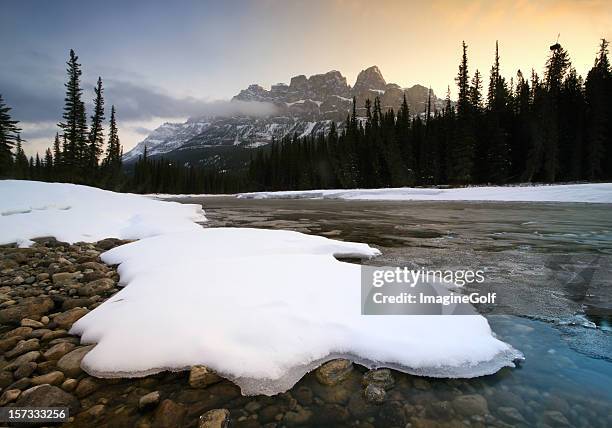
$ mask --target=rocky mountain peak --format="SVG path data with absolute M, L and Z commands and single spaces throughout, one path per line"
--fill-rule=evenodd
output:
M 378 67 L 374 65 L 366 69 L 361 71 L 358 75 L 353 90 L 356 94 L 364 91 L 384 91 L 387 84 L 380 71 Z

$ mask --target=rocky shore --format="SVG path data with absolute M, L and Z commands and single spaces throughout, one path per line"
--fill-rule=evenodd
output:
M 517 385 L 515 389 L 492 389 L 490 379 L 458 380 L 437 380 L 415 377 L 385 369 L 369 370 L 345 360 L 330 361 L 306 376 L 291 391 L 272 397 L 261 396 L 243 397 L 238 387 L 201 365 L 179 373 L 162 373 L 138 379 L 97 379 L 82 371 L 79 363 L 92 346 L 81 345 L 79 338 L 68 333 L 72 324 L 117 291 L 118 271 L 100 262 L 100 253 L 125 242 L 113 239 L 71 245 L 51 239 L 39 239 L 33 247 L 26 250 L 4 245 L 0 249 L 0 406 L 66 406 L 70 408 L 70 420 L 64 426 L 129 427 L 258 427 L 275 428 L 297 426 L 419 427 L 550 426 L 604 426 L 609 422 L 595 406 L 607 404 L 582 400 L 571 402 L 555 394 L 543 401 L 541 391 Z M 496 376 L 505 377 L 510 371 L 502 371 Z

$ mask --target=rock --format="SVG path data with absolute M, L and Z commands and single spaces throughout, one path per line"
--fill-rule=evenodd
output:
M 13 381 L 14 380 L 13 375 L 14 374 L 9 371 L 4 370 L 0 371 L 0 388 L 4 389 L 5 388 L 10 385 Z
M 40 339 L 46 334 L 51 332 L 52 330 L 45 328 L 41 328 L 34 330 L 30 335 L 31 338 L 35 338 Z
M 17 304 L 4 309 L 0 310 L 0 324 L 14 324 L 18 323 L 25 318 L 30 318 L 34 316 L 40 316 L 45 314 L 52 310 L 54 306 L 53 300 L 47 297 L 39 297 L 27 297 L 23 299 Z
M 301 405 L 308 406 L 312 404 L 313 398 L 313 394 L 311 389 L 305 386 L 301 386 L 294 391 L 293 394 L 296 399 Z
M 102 278 L 90 282 L 83 286 L 78 289 L 78 295 L 88 297 L 100 294 L 111 289 L 115 286 L 115 282 L 109 278 Z
M 25 318 L 21 320 L 20 325 L 23 327 L 37 328 L 41 328 L 45 325 L 41 322 L 33 320 L 28 318 Z
M 370 370 L 363 376 L 362 383 L 365 386 L 372 384 L 378 386 L 382 388 L 387 389 L 391 388 L 395 383 L 395 381 L 389 369 L 377 369 L 375 370 Z
M 414 387 L 419 390 L 426 391 L 431 389 L 431 385 L 430 384 L 426 379 L 418 377 L 415 377 L 413 381 Z
M 567 427 L 571 426 L 571 425 L 567 418 L 560 412 L 555 410 L 545 411 L 542 416 L 544 423 L 552 427 Z
M 21 364 L 14 373 L 14 378 L 17 380 L 29 377 L 34 371 L 37 367 L 37 363 L 33 362 L 26 362 L 28 363 Z
M 61 273 L 56 273 L 52 275 L 52 282 L 57 285 L 66 285 L 74 282 L 78 275 L 78 273 L 72 272 L 59 272 Z
M 471 395 L 466 395 L 460 396 L 454 399 L 452 403 L 455 412 L 462 416 L 469 417 L 476 415 L 484 415 L 488 413 L 488 407 L 486 399 L 482 395 L 476 394 Z
M 14 389 L 25 390 L 31 387 L 32 383 L 30 378 L 22 378 L 13 383 L 9 385 L 7 389 Z
M 34 338 L 34 339 L 27 340 L 19 342 L 12 350 L 5 353 L 5 358 L 12 359 L 18 356 L 26 353 L 32 351 L 39 350 L 40 346 L 39 340 Z
M 79 382 L 75 379 L 69 378 L 71 379 L 67 379 L 62 383 L 61 388 L 66 391 L 69 392 L 70 392 L 74 391 L 78 383 Z
M 82 371 L 80 366 L 81 362 L 84 357 L 95 345 L 90 345 L 88 346 L 80 347 L 73 350 L 67 354 L 60 358 L 57 364 L 58 368 L 68 377 L 77 377 Z
M 87 308 L 76 307 L 60 314 L 54 317 L 53 321 L 56 323 L 59 328 L 65 329 L 69 329 L 75 321 L 76 321 L 89 312 Z
M 46 316 L 42 316 L 40 322 L 44 325 L 48 325 L 50 321 L 49 317 L 45 315 Z
M 39 374 L 47 374 L 53 371 L 56 371 L 56 361 L 42 361 L 44 362 L 39 362 L 37 367 L 36 370 Z
M 130 241 L 125 240 L 122 240 L 115 238 L 108 238 L 97 242 L 96 245 L 99 249 L 106 251 L 111 249 L 117 246 L 122 245 Z
M 510 407 L 502 407 L 497 407 L 496 412 L 501 419 L 506 422 L 512 424 L 527 424 L 527 423 L 523 416 L 516 408 Z
M 309 410 L 303 408 L 302 406 L 298 405 L 294 411 L 290 411 L 286 412 L 283 418 L 283 422 L 289 426 L 293 426 L 306 424 L 313 416 L 313 412 Z
M 17 389 L 10 389 L 5 391 L 4 391 L 2 395 L 0 397 L 0 407 L 5 405 L 14 401 L 18 398 L 21 393 L 21 390 Z
M 81 399 L 90 395 L 98 389 L 99 389 L 99 385 L 92 377 L 87 377 L 80 380 L 75 390 L 75 395 Z
M 335 359 L 324 364 L 316 370 L 316 378 L 321 384 L 331 386 L 336 385 L 349 377 L 349 376 L 353 370 L 353 364 L 349 360 L 343 359 Z
M 81 416 L 87 419 L 96 419 L 100 417 L 104 413 L 105 409 L 105 405 L 101 404 L 96 404 L 85 411 L 80 413 Z
M 198 424 L 198 428 L 227 428 L 229 424 L 230 416 L 230 412 L 226 409 L 214 409 L 207 412 L 200 416 Z
M 24 338 L 28 336 L 33 330 L 33 328 L 29 327 L 25 327 L 21 326 L 14 329 L 4 334 L 5 338 L 12 338 L 17 337 L 17 338 L 21 337 Z
M 159 402 L 160 398 L 160 394 L 159 391 L 154 391 L 143 396 L 139 399 L 139 403 L 138 405 L 139 409 L 143 410 L 156 406 Z
M 193 388 L 204 388 L 215 383 L 219 382 L 223 379 L 206 367 L 199 365 L 200 366 L 193 366 L 190 371 L 189 378 L 189 385 Z
M 44 334 L 41 338 L 42 341 L 50 341 L 55 339 L 58 338 L 67 336 L 68 334 L 66 330 L 60 330 L 62 329 L 58 330 L 53 330 L 49 332 Z
M 43 281 L 44 281 L 50 278 L 50 276 L 48 273 L 44 272 L 36 275 L 36 280 L 40 282 Z
M 71 343 L 67 342 L 61 342 L 63 343 L 58 343 L 53 346 L 43 353 L 43 357 L 47 360 L 58 360 L 65 355 L 74 349 L 75 345 Z
M 174 428 L 182 425 L 183 420 L 186 414 L 186 409 L 182 404 L 178 404 L 169 399 L 167 399 L 162 401 L 155 411 L 154 417 L 153 428 Z
M 0 340 L 0 352 L 3 353 L 10 349 L 13 349 L 19 341 L 21 339 L 18 337 L 8 337 L 8 338 Z
M 30 351 L 18 357 L 8 365 L 3 368 L 6 370 L 14 370 L 23 364 L 31 362 L 36 361 L 40 358 L 41 354 L 39 351 Z
M 367 402 L 375 404 L 380 404 L 385 400 L 386 394 L 385 389 L 379 386 L 373 384 L 369 384 L 365 389 L 364 395 Z
M 383 404 L 378 416 L 377 422 L 381 425 L 385 427 L 402 427 L 406 426 L 407 419 L 405 414 L 404 409 L 401 403 L 396 401 L 390 401 Z
M 59 371 L 52 371 L 52 372 L 32 378 L 32 383 L 35 385 L 40 385 L 44 384 L 57 385 L 61 384 L 64 380 L 64 374 Z
M 57 387 L 49 385 L 39 385 L 26 390 L 21 394 L 16 403 L 17 407 L 70 407 L 70 414 L 76 414 L 80 408 L 80 404 L 77 398 Z

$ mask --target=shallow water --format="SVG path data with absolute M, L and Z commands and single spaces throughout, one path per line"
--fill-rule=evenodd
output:
M 318 398 L 309 407 L 314 414 L 307 424 L 355 425 L 356 420 L 389 427 L 388 418 L 402 405 L 402 415 L 414 425 L 433 420 L 442 423 L 458 422 L 492 425 L 612 426 L 612 277 L 612 205 L 597 204 L 437 202 L 381 202 L 310 200 L 241 200 L 230 197 L 180 199 L 184 203 L 202 203 L 209 221 L 205 227 L 231 226 L 288 229 L 371 244 L 382 250 L 382 256 L 367 262 L 371 264 L 436 269 L 481 269 L 485 271 L 486 283 L 466 286 L 465 291 L 496 292 L 500 298 L 495 306 L 478 306 L 478 310 L 488 318 L 494 333 L 525 354 L 526 360 L 518 369 L 503 370 L 495 375 L 471 380 L 425 380 L 394 372 L 397 385 L 388 392 L 388 402 L 357 417 L 355 409 L 351 409 L 351 396 L 363 392 L 358 380 L 347 382 L 348 391 L 333 392 L 347 397 L 329 401 L 329 393 L 309 374 L 293 388 L 294 393 L 306 385 Z M 462 395 L 478 394 L 486 398 L 489 410 L 488 416 L 461 415 L 454 411 L 446 412 L 440 403 L 450 403 Z

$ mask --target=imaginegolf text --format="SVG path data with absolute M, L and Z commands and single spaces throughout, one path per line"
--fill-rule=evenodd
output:
M 454 304 L 495 304 L 496 298 L 496 293 L 488 293 L 484 295 L 477 293 L 472 293 L 468 295 L 453 294 L 441 296 L 437 295 L 430 295 L 422 293 L 402 293 L 395 295 L 386 295 L 380 292 L 373 294 L 372 299 L 374 303 L 379 304 L 434 304 L 446 306 Z

